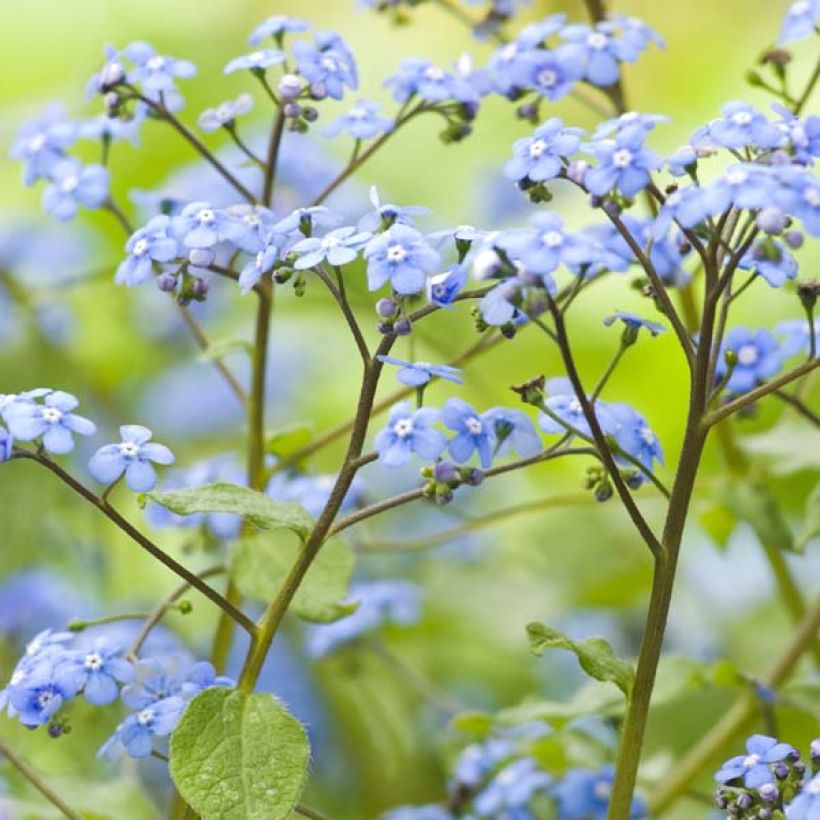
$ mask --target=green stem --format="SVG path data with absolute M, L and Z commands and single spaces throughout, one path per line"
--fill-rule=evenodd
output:
M 262 201 L 266 206 L 270 207 L 275 186 L 276 172 L 278 165 L 278 155 L 280 150 L 285 122 L 284 108 L 280 107 L 271 130 L 267 161 L 265 165 L 265 172 L 263 188 Z
M 629 346 L 621 343 L 616 353 L 605 370 L 591 393 L 590 398 L 593 403 L 599 396 L 611 376 L 614 372 L 621 359 Z

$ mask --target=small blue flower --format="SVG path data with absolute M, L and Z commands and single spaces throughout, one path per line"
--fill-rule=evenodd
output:
M 42 404 L 31 402 L 15 402 L 5 409 L 4 416 L 10 433 L 18 440 L 29 441 L 40 438 L 46 450 L 55 454 L 62 455 L 71 452 L 74 447 L 72 433 L 83 435 L 93 435 L 97 426 L 89 420 L 72 412 L 80 402 L 72 395 L 59 390 L 46 394 Z
M 76 214 L 80 205 L 89 209 L 94 209 L 103 205 L 108 200 L 110 175 L 108 169 L 98 164 L 84 165 L 76 159 L 68 158 L 51 166 L 48 177 L 50 183 L 45 189 L 43 195 L 43 206 L 45 211 L 61 221 L 70 221 Z
M 456 432 L 456 436 L 449 441 L 448 449 L 455 462 L 462 463 L 468 462 L 474 452 L 478 453 L 481 466 L 484 470 L 491 466 L 496 442 L 492 422 L 485 420 L 466 402 L 457 398 L 449 398 L 441 412 L 442 420 L 446 427 Z
M 813 158 L 820 156 L 820 116 L 813 115 L 803 118 L 796 115 L 786 107 L 778 103 L 773 103 L 771 107 L 782 118 L 773 124 L 784 134 L 794 154 L 795 160 L 811 166 Z
M 424 362 L 408 362 L 388 355 L 380 355 L 376 357 L 384 363 L 400 367 L 396 378 L 405 385 L 413 387 L 420 387 L 429 383 L 432 378 L 437 377 L 458 384 L 463 384 L 462 372 L 456 368 L 445 365 L 437 365 Z
M 737 362 L 726 385 L 728 393 L 739 394 L 749 391 L 759 383 L 775 375 L 782 367 L 781 353 L 776 340 L 768 330 L 760 329 L 754 331 L 741 327 L 735 327 L 725 335 L 721 348 L 721 353 L 716 370 L 717 377 L 722 379 L 728 370 L 722 354 L 727 350 L 733 350 L 737 357 Z
M 776 739 L 762 735 L 756 734 L 749 737 L 746 744 L 748 754 L 734 757 L 725 762 L 721 768 L 715 775 L 715 780 L 724 783 L 741 780 L 747 788 L 755 789 L 767 783 L 776 782 L 770 765 L 785 759 L 793 750 L 789 744 L 779 743 Z
M 261 72 L 265 70 L 271 66 L 283 63 L 286 59 L 285 52 L 275 49 L 262 49 L 234 58 L 227 63 L 224 69 L 224 74 L 230 74 L 240 70 L 245 70 Z
M 325 128 L 323 134 L 328 137 L 334 137 L 344 132 L 356 139 L 369 139 L 379 134 L 386 133 L 392 130 L 395 122 L 390 118 L 379 114 L 380 104 L 367 100 L 359 100 L 350 110 Z
M 547 773 L 538 770 L 535 760 L 531 758 L 522 758 L 507 765 L 498 772 L 486 788 L 475 797 L 474 806 L 479 815 L 485 817 L 518 816 L 511 813 L 518 809 L 525 809 L 534 795 L 551 787 L 552 779 Z
M 743 256 L 738 264 L 739 268 L 752 271 L 762 277 L 772 287 L 779 287 L 787 281 L 796 277 L 798 269 L 797 261 L 788 251 L 783 243 L 769 238 L 758 243 Z
M 804 39 L 813 33 L 820 22 L 820 0 L 796 0 L 790 6 L 783 21 L 778 42 L 782 45 Z
M 127 484 L 134 492 L 147 492 L 153 489 L 157 481 L 157 476 L 151 462 L 165 465 L 172 464 L 175 460 L 171 451 L 165 446 L 150 441 L 152 434 L 149 429 L 138 425 L 125 425 L 120 427 L 122 441 L 117 444 L 108 444 L 99 449 L 92 457 L 88 466 L 90 474 L 99 482 L 107 485 L 112 483 L 124 475 Z
M 11 457 L 14 440 L 11 434 L 4 428 L 0 425 L 0 463 L 7 462 Z
M 474 791 L 479 788 L 502 761 L 513 756 L 516 749 L 508 739 L 491 738 L 483 742 L 470 744 L 462 751 L 456 761 L 453 768 L 453 774 L 448 784 L 448 792 L 452 795 L 456 795 L 465 790 Z
M 178 696 L 171 696 L 145 706 L 137 712 L 130 715 L 119 725 L 110 739 L 100 749 L 97 755 L 112 758 L 118 757 L 126 751 L 130 757 L 139 759 L 150 755 L 154 747 L 154 739 L 168 736 L 176 727 L 186 706 L 185 700 Z
M 77 125 L 67 120 L 62 106 L 52 104 L 46 108 L 39 118 L 25 123 L 21 128 L 12 146 L 11 157 L 16 160 L 24 162 L 24 183 L 29 186 L 39 179 L 49 177 L 55 165 L 66 159 L 65 151 L 74 143 L 77 137 Z
M 613 418 L 618 425 L 614 435 L 617 444 L 623 451 L 634 458 L 650 471 L 656 459 L 663 466 L 664 460 L 663 450 L 658 438 L 648 425 L 645 418 L 630 406 L 622 403 L 607 403 L 605 407 L 607 414 Z
M 410 58 L 402 61 L 399 71 L 384 81 L 385 87 L 392 87 L 394 99 L 402 104 L 415 95 L 430 102 L 439 103 L 448 100 L 474 104 L 478 102 L 479 96 L 474 87 L 464 80 L 437 66 L 429 60 L 420 58 Z
M 148 279 L 152 272 L 154 262 L 164 263 L 171 261 L 179 255 L 177 240 L 171 235 L 171 218 L 165 215 L 159 215 L 152 218 L 144 227 L 139 229 L 130 237 L 125 246 L 128 256 L 118 266 L 115 278 L 116 283 L 136 286 Z
M 562 169 L 566 160 L 579 149 L 584 132 L 581 128 L 565 127 L 561 118 L 553 117 L 537 128 L 531 137 L 526 137 L 516 141 L 513 145 L 514 158 L 505 163 L 503 171 L 507 178 L 517 181 L 529 179 L 535 182 L 541 182 L 558 176 Z
M 423 206 L 400 206 L 390 203 L 382 204 L 376 186 L 371 186 L 369 193 L 369 198 L 374 210 L 364 215 L 359 221 L 357 229 L 375 231 L 379 229 L 386 229 L 395 224 L 414 226 L 414 216 L 430 213 L 430 209 Z
M 538 454 L 543 448 L 541 440 L 536 432 L 531 420 L 523 411 L 501 407 L 496 407 L 486 411 L 481 418 L 490 425 L 493 431 L 496 442 L 496 455 L 501 456 L 505 455 L 510 448 L 514 449 L 522 458 L 528 458 Z
M 816 820 L 820 815 L 820 772 L 805 783 L 802 790 L 791 802 L 786 808 L 786 820 Z
M 385 820 L 455 820 L 454 815 L 440 805 L 434 804 L 420 806 L 400 806 L 390 810 L 383 816 Z
M 596 156 L 599 161 L 598 165 L 588 170 L 584 178 L 584 184 L 591 193 L 602 196 L 617 188 L 625 197 L 632 197 L 644 188 L 651 180 L 650 174 L 661 166 L 661 160 L 652 150 L 644 146 L 647 131 L 639 125 L 633 125 L 618 132 L 614 138 L 599 139 L 592 142 L 587 146 Z
M 140 83 L 144 91 L 149 92 L 149 96 L 176 92 L 175 78 L 187 79 L 196 75 L 196 66 L 190 61 L 159 55 L 151 45 L 142 41 L 138 41 L 131 44 L 124 49 L 125 56 L 134 63 L 135 67 L 128 72 L 127 78 L 130 83 Z
M 607 137 L 627 129 L 632 129 L 636 127 L 643 129 L 647 133 L 657 125 L 669 121 L 669 117 L 662 115 L 629 111 L 598 125 L 593 135 L 594 140 Z
M 731 101 L 722 107 L 723 117 L 715 120 L 697 131 L 690 140 L 695 147 L 713 145 L 736 150 L 746 148 L 769 149 L 783 145 L 785 140 L 781 131 L 776 125 L 769 123 L 764 114 L 756 110 L 751 104 L 740 101 Z
M 447 440 L 443 433 L 430 426 L 439 420 L 441 414 L 436 409 L 423 407 L 413 411 L 407 401 L 396 404 L 391 408 L 387 426 L 376 435 L 374 443 L 381 464 L 388 467 L 399 467 L 409 462 L 413 453 L 425 460 L 434 460 L 447 448 Z
M 248 293 L 260 280 L 262 276 L 270 272 L 282 257 L 282 245 L 283 237 L 279 234 L 271 233 L 263 246 L 243 268 L 238 279 L 242 294 Z
M 295 234 L 297 231 L 304 236 L 309 236 L 316 227 L 324 228 L 336 226 L 343 221 L 342 217 L 324 206 L 310 206 L 296 209 L 273 226 L 273 232 L 280 234 Z
M 113 142 L 120 140 L 127 140 L 136 146 L 138 144 L 139 130 L 146 117 L 144 105 L 136 108 L 134 117 L 127 120 L 102 114 L 78 124 L 78 136 L 85 139 Z
M 628 39 L 619 39 L 611 36 L 604 27 L 593 28 L 583 24 L 576 24 L 565 27 L 561 32 L 561 37 L 571 44 L 575 58 L 583 64 L 583 77 L 593 84 L 600 86 L 609 86 L 616 82 L 620 75 L 619 62 L 634 62 L 637 58 L 639 51 L 634 42 Z
M 66 662 L 66 673 L 73 676 L 73 683 L 76 687 L 76 691 L 82 691 L 86 700 L 95 705 L 106 705 L 114 702 L 119 696 L 119 683 L 127 683 L 133 679 L 134 669 L 132 664 L 120 657 L 123 647 L 105 636 L 94 641 L 87 649 L 74 652 L 72 658 Z
M 193 202 L 185 206 L 179 215 L 172 218 L 172 228 L 174 235 L 180 239 L 185 247 L 189 249 L 204 249 L 211 248 L 219 242 L 228 238 L 229 224 L 233 221 L 233 217 L 226 211 L 212 207 L 208 202 Z
M 507 232 L 499 236 L 496 241 L 497 246 L 505 250 L 512 259 L 521 262 L 528 271 L 544 278 L 544 285 L 551 287 L 547 280 L 548 275 L 555 271 L 561 263 L 574 267 L 593 260 L 588 246 L 577 238 L 565 232 L 562 219 L 557 212 L 545 211 L 536 214 L 529 219 L 530 229 Z
M 567 95 L 574 84 L 583 76 L 585 68 L 584 61 L 571 46 L 564 45 L 552 50 L 537 49 L 523 53 L 515 62 L 510 74 L 515 86 L 532 89 L 542 97 L 555 101 Z
M 427 297 L 431 304 L 448 309 L 452 309 L 453 301 L 463 288 L 467 281 L 468 275 L 466 268 L 462 265 L 454 265 L 443 272 L 429 277 L 427 281 Z
M 347 226 L 335 229 L 321 237 L 310 237 L 303 239 L 292 246 L 290 252 L 299 255 L 292 267 L 298 270 L 308 269 L 318 265 L 325 261 L 330 265 L 336 267 L 348 264 L 356 259 L 360 251 L 373 236 L 368 232 L 356 233 L 355 228 Z
M 412 294 L 422 292 L 426 286 L 427 276 L 438 270 L 441 264 L 441 256 L 425 242 L 423 236 L 414 229 L 402 224 L 394 224 L 383 233 L 372 238 L 365 247 L 364 255 L 367 260 L 368 287 L 372 291 L 377 290 L 389 281 L 396 292 L 402 294 Z
M 200 129 L 205 132 L 212 132 L 224 127 L 232 127 L 237 117 L 250 111 L 253 107 L 253 98 L 250 94 L 242 93 L 234 100 L 228 100 L 216 107 L 207 109 L 198 117 L 197 122 Z
M 561 820 L 606 820 L 611 790 L 614 778 L 614 767 L 607 766 L 597 772 L 584 769 L 570 769 L 555 789 Z M 635 820 L 647 817 L 646 808 L 638 798 L 633 798 L 629 816 Z
M 776 333 L 782 338 L 780 351 L 782 358 L 789 358 L 799 354 L 806 354 L 810 351 L 811 333 L 809 322 L 805 319 L 785 320 L 776 326 Z M 814 319 L 814 335 L 820 347 L 820 317 Z
M 665 159 L 666 167 L 671 175 L 677 177 L 683 176 L 689 172 L 689 170 L 695 166 L 699 158 L 696 149 L 690 145 L 685 145 L 675 151 Z
M 225 239 L 248 254 L 256 254 L 268 244 L 267 239 L 274 231 L 274 226 L 277 220 L 275 215 L 268 208 L 258 205 L 240 204 L 229 207 L 227 210 L 231 217 L 230 221 L 225 225 L 224 231 Z M 275 243 L 282 246 L 286 245 L 287 238 L 283 236 Z
M 309 23 L 302 19 L 281 15 L 275 15 L 268 18 L 254 28 L 247 41 L 253 45 L 257 44 L 267 37 L 271 37 L 275 39 L 280 38 L 286 33 L 305 31 L 309 28 Z
M 599 28 L 610 33 L 617 31 L 623 39 L 627 41 L 638 51 L 645 50 L 652 42 L 660 48 L 665 48 L 665 40 L 653 29 L 639 18 L 618 14 L 611 14 L 608 20 L 599 24 Z
M 794 167 L 778 168 L 778 180 L 782 186 L 773 192 L 777 204 L 787 212 L 801 220 L 806 231 L 814 237 L 820 236 L 820 182 L 814 174 L 805 169 Z
M 299 41 L 294 44 L 293 51 L 299 73 L 310 83 L 314 94 L 320 96 L 325 95 L 337 100 L 342 100 L 345 87 L 355 90 L 358 86 L 355 63 L 351 53 L 338 36 L 334 35 L 326 44 L 320 43 L 317 35 L 317 44 L 313 45 L 305 41 Z
M 10 715 L 15 717 L 25 726 L 34 727 L 45 724 L 57 713 L 64 703 L 74 697 L 78 690 L 73 676 L 63 664 L 54 663 L 58 658 L 51 659 L 45 658 L 39 663 L 35 663 L 18 671 L 16 683 L 14 678 L 7 689 L 8 708 Z
M 617 321 L 621 322 L 629 328 L 637 332 L 642 328 L 645 329 L 654 337 L 665 331 L 664 325 L 657 323 L 643 318 L 629 312 L 619 310 L 612 315 L 605 318 L 602 323 L 606 326 L 610 326 Z
M 223 687 L 232 688 L 237 684 L 231 677 L 217 675 L 213 664 L 208 661 L 201 661 L 193 664 L 187 672 L 185 679 L 182 683 L 180 691 L 186 699 L 190 699 L 206 689 L 214 687 Z
M 543 412 L 538 415 L 538 424 L 544 432 L 549 434 L 568 433 L 568 425 L 591 439 L 592 433 L 581 404 L 567 378 L 553 378 L 546 383 L 546 388 L 549 395 L 544 401 L 545 406 L 567 425 L 562 424 Z M 603 432 L 607 434 L 616 434 L 620 424 L 609 412 L 605 404 L 599 401 L 595 405 L 595 415 Z

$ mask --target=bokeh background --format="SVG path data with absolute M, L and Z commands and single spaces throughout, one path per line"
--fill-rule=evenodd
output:
M 371 818 L 390 805 L 440 799 L 448 757 L 465 740 L 447 729 L 452 702 L 488 712 L 532 695 L 567 698 L 582 681 L 573 660 L 558 653 L 535 659 L 527 650 L 524 625 L 538 619 L 577 635 L 604 634 L 623 655 L 637 650 L 650 573 L 650 560 L 616 503 L 598 505 L 581 488 L 583 465 L 559 463 L 491 482 L 443 511 L 417 505 L 380 524 L 350 532 L 361 551 L 359 577 L 411 579 L 425 590 L 422 620 L 415 626 L 390 629 L 380 638 L 412 673 L 370 646 L 350 647 L 316 663 L 305 660 L 298 623 L 277 646 L 264 679 L 311 728 L 315 757 L 307 801 L 336 818 Z M 18 166 L 4 159 L 0 169 L 0 394 L 48 384 L 75 393 L 104 432 L 123 422 L 145 422 L 184 464 L 242 446 L 242 419 L 235 403 L 186 336 L 171 305 L 148 284 L 134 291 L 112 285 L 124 238 L 104 213 L 58 228 L 39 215 L 39 193 L 22 187 Z M 29 0 L 4 16 L 0 68 L 3 81 L 0 140 L 4 153 L 20 123 L 56 99 L 77 115 L 97 113 L 83 91 L 106 45 L 146 39 L 162 52 L 195 60 L 200 76 L 184 83 L 185 118 L 245 90 L 254 93 L 257 106 L 244 128 L 262 138 L 269 114 L 251 77 L 221 74 L 225 61 L 242 52 L 251 27 L 271 13 L 295 14 L 343 34 L 358 57 L 363 96 L 390 102 L 380 83 L 405 56 L 427 56 L 445 66 L 467 50 L 480 65 L 492 50 L 435 8 L 419 8 L 414 25 L 401 28 L 347 0 L 287 1 Z M 174 586 L 173 578 L 31 464 L 16 463 L 0 468 L 0 673 L 10 670 L 22 639 L 75 615 L 149 607 Z M 624 0 L 616 10 L 643 18 L 667 39 L 666 51 L 652 48 L 624 72 L 631 107 L 672 116 L 653 133 L 653 147 L 671 152 L 730 98 L 769 101 L 744 83 L 744 73 L 774 38 L 786 4 L 767 0 L 689 0 L 683 3 Z M 758 673 L 782 646 L 790 629 L 756 542 L 743 526 L 733 529 L 716 500 L 725 469 L 716 453 L 709 451 L 693 510 L 668 642 L 668 652 L 699 661 L 729 657 L 741 669 Z M 431 230 L 462 222 L 496 228 L 525 219 L 528 205 L 497 173 L 514 139 L 529 130 L 503 101 L 489 100 L 470 140 L 449 147 L 436 140 L 437 123 L 417 121 L 397 136 L 336 199 L 353 216 L 367 210 L 367 186 L 376 184 L 387 200 L 433 208 L 423 225 Z M 312 287 L 301 301 L 286 289 L 278 300 L 272 331 L 270 427 L 306 421 L 319 432 L 348 417 L 353 408 L 359 361 L 328 299 Z M 113 767 L 94 761 L 93 752 L 117 722 L 116 709 L 92 716 L 77 709 L 71 734 L 51 743 L 0 720 L 0 732 L 68 793 L 96 801 L 101 817 L 155 818 L 164 793 L 157 765 Z M 630 402 L 646 415 L 674 464 L 682 430 L 686 381 L 671 332 L 632 351 L 608 388 L 607 398 Z M 790 417 L 767 405 L 740 429 L 773 472 L 772 487 L 795 522 L 818 475 L 818 442 Z M 523 334 L 470 365 L 461 395 L 480 408 L 516 402 L 507 387 L 539 373 L 560 375 L 558 357 L 534 334 Z M 737 692 L 705 682 L 655 711 L 648 742 L 649 772 L 660 772 L 713 722 Z M 139 213 L 128 192 L 166 187 L 168 175 L 195 158 L 167 129 L 148 122 L 138 148 L 118 143 L 112 157 L 116 194 L 136 219 Z M 593 380 L 611 356 L 617 337 L 600 322 L 614 308 L 646 310 L 623 276 L 587 292 L 571 324 L 586 379 Z M 406 553 L 389 549 L 393 542 L 458 525 L 473 516 L 518 502 L 565 495 L 565 506 L 508 519 L 439 548 Z M 216 284 L 208 304 L 192 307 L 214 340 L 251 338 L 251 300 Z M 444 362 L 475 341 L 467 309 L 432 320 L 415 334 L 415 358 Z M 350 145 L 316 137 L 287 137 L 292 167 L 328 180 L 345 160 Z M 790 289 L 774 293 L 761 284 L 744 299 L 735 320 L 769 327 L 800 312 Z M 166 624 L 202 656 L 216 617 L 207 604 L 194 598 L 191 616 L 170 615 Z M 193 567 L 213 562 L 200 538 L 163 529 L 156 537 Z M 364 474 L 372 498 L 415 483 L 413 472 L 385 475 L 374 468 Z M 594 127 L 597 117 L 569 98 L 544 110 L 579 126 Z M 590 217 L 579 197 L 560 189 L 553 204 L 572 225 Z M 529 17 L 560 11 L 585 19 L 579 2 L 532 0 Z M 789 557 L 807 589 L 820 580 L 816 555 Z M 812 734 L 804 713 L 787 714 L 783 732 L 795 743 Z M 368 324 L 373 304 L 360 279 L 350 283 L 354 305 Z M 307 465 L 311 471 L 333 472 L 341 449 L 329 448 Z M 676 816 L 689 819 L 709 813 L 700 803 L 683 803 Z M 445 699 L 423 694 L 413 674 L 423 675 Z M 817 249 L 800 252 L 806 273 L 818 262 Z M 210 172 L 197 165 L 187 175 L 205 185 Z M 241 374 L 248 372 L 241 349 L 229 359 Z M 428 391 L 433 405 L 450 395 L 446 386 Z M 801 55 L 791 70 L 805 74 L 812 55 Z M 123 494 L 119 500 L 137 520 L 144 515 Z M 661 514 L 661 505 L 646 493 L 649 517 Z M 33 801 L 31 818 L 50 816 Z M 8 789 L 22 789 L 10 774 Z

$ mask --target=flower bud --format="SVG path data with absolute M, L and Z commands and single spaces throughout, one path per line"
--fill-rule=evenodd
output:
M 327 88 L 325 84 L 320 82 L 311 84 L 310 89 L 310 95 L 313 100 L 320 101 L 327 97 Z
M 199 277 L 195 278 L 191 287 L 191 297 L 197 301 L 205 301 L 209 290 L 209 284 L 203 279 Z
M 445 461 L 438 461 L 433 468 L 433 476 L 437 482 L 443 483 L 447 483 L 458 479 L 458 475 L 455 467 L 451 462 Z
M 112 61 L 104 66 L 98 77 L 98 85 L 100 92 L 104 93 L 123 82 L 125 78 L 126 73 L 122 65 L 116 61 Z
M 804 244 L 804 235 L 798 231 L 790 231 L 784 235 L 784 240 L 788 247 L 792 249 L 799 249 Z
M 765 783 L 758 790 L 758 794 L 761 800 L 768 803 L 771 803 L 778 799 L 779 793 L 778 787 L 771 783 Z
M 319 114 L 316 108 L 312 107 L 304 107 L 302 114 L 304 119 L 308 122 L 314 122 L 319 118 Z
M 376 313 L 382 318 L 389 318 L 395 315 L 398 309 L 397 303 L 392 299 L 388 297 L 384 297 L 377 302 L 375 307 L 376 309 Z
M 769 206 L 762 209 L 758 214 L 756 220 L 757 226 L 763 231 L 768 234 L 780 234 L 786 226 L 787 215 L 777 207 Z
M 175 291 L 177 286 L 177 280 L 175 275 L 167 272 L 159 275 L 156 280 L 156 285 L 160 291 L 169 293 Z
M 784 780 L 789 777 L 790 770 L 789 766 L 781 762 L 779 762 L 774 765 L 773 770 L 775 777 L 779 780 Z
M 412 331 L 412 325 L 409 319 L 405 317 L 402 317 L 393 324 L 392 331 L 399 336 L 408 336 Z
M 302 108 L 298 103 L 292 102 L 287 102 L 283 107 L 283 113 L 285 117 L 292 118 L 296 118 L 300 116 L 302 112 Z
M 279 95 L 285 100 L 291 100 L 298 96 L 301 91 L 302 86 L 302 82 L 299 76 L 294 74 L 285 74 L 280 80 L 278 87 Z

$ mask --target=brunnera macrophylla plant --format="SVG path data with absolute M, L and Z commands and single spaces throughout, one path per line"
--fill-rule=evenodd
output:
M 218 276 L 244 295 L 255 329 L 248 384 L 217 351 L 210 360 L 246 412 L 246 453 L 170 470 L 175 454 L 136 419 L 122 419 L 118 437 L 106 429 L 84 470 L 65 466 L 78 437 L 98 436 L 97 425 L 80 412 L 80 399 L 64 390 L 22 384 L 0 397 L 0 460 L 8 471 L 27 461 L 46 469 L 177 576 L 182 585 L 150 612 L 129 642 L 117 627 L 132 614 L 55 625 L 32 639 L 0 696 L 7 717 L 56 737 L 68 730 L 64 706 L 74 699 L 127 712 L 99 755 L 161 758 L 177 791 L 172 815 L 229 818 L 321 817 L 300 800 L 309 776 L 309 736 L 283 703 L 256 687 L 272 643 L 288 615 L 311 622 L 307 650 L 318 657 L 389 622 L 410 623 L 419 616 L 419 590 L 396 579 L 349 584 L 356 559 L 344 531 L 407 504 L 448 504 L 481 484 L 547 461 L 579 457 L 586 465 L 586 488 L 597 501 L 621 504 L 655 569 L 638 660 L 619 659 L 603 638 L 574 639 L 539 622 L 528 627 L 531 648 L 569 650 L 589 676 L 614 688 L 595 731 L 550 715 L 546 704 L 454 719 L 476 741 L 460 751 L 438 804 L 394 809 L 389 818 L 628 818 L 660 813 L 682 795 L 728 744 L 736 743 L 756 715 L 758 700 L 747 693 L 688 755 L 662 776 L 636 783 L 680 551 L 706 441 L 716 435 L 738 487 L 737 512 L 758 534 L 796 629 L 782 656 L 755 685 L 771 702 L 807 654 L 817 658 L 820 601 L 805 601 L 780 551 L 796 547 L 790 533 L 772 550 L 765 536 L 781 519 L 735 443 L 732 418 L 779 399 L 816 426 L 820 421 L 806 401 L 806 380 L 817 366 L 816 281 L 799 277 L 795 251 L 820 232 L 819 118 L 805 114 L 818 76 L 792 77 L 785 45 L 814 37 L 820 2 L 800 0 L 787 7 L 778 41 L 747 79 L 776 98 L 770 113 L 735 99 L 668 157 L 648 145 L 665 115 L 627 110 L 620 68 L 664 40 L 640 20 L 610 12 L 600 0 L 587 0 L 589 23 L 555 14 L 517 28 L 518 1 L 468 4 L 428 0 L 474 26 L 476 36 L 498 43 L 486 66 L 461 58 L 450 69 L 419 58 L 405 58 L 385 83 L 393 105 L 357 99 L 358 62 L 342 37 L 291 17 L 272 16 L 250 32 L 248 52 L 227 60 L 224 70 L 256 86 L 272 120 L 263 150 L 242 134 L 255 100 L 248 92 L 200 113 L 196 129 L 183 119 L 183 86 L 197 76 L 196 65 L 139 42 L 105 51 L 105 62 L 88 84 L 105 111 L 92 121 L 75 122 L 53 107 L 22 129 L 11 153 L 23 163 L 25 185 L 42 187 L 44 210 L 62 222 L 89 208 L 108 212 L 123 231 L 124 253 L 112 279 L 129 288 L 152 287 L 175 301 L 199 346 L 209 349 L 207 330 L 195 315 Z M 425 234 L 417 224 L 425 208 L 385 203 L 376 191 L 343 214 L 324 204 L 398 132 L 424 116 L 444 120 L 444 142 L 466 139 L 489 94 L 512 101 L 523 132 L 498 163 L 509 183 L 539 207 L 525 223 L 504 231 L 463 225 Z M 320 437 L 308 439 L 266 428 L 266 373 L 275 292 L 319 290 L 335 303 L 362 366 L 354 417 Z M 733 817 L 806 819 L 820 817 L 816 748 L 807 767 L 794 747 L 765 735 L 752 735 L 745 752 L 718 771 L 717 806 Z M 198 154 L 209 170 L 193 197 L 151 199 L 137 224 L 112 195 L 108 159 L 119 141 L 163 127 Z M 666 453 L 651 425 L 651 392 L 636 398 L 635 406 L 605 398 L 612 373 L 661 333 L 672 334 L 691 381 L 687 406 L 680 408 L 681 449 Z M 473 407 L 457 395 L 473 360 L 522 333 L 541 334 L 562 365 L 548 374 L 533 360 L 531 379 L 512 388 L 507 406 Z M 641 315 L 613 308 L 599 320 L 612 341 L 612 362 L 596 379 L 580 372 L 568 320 L 597 282 L 631 272 L 645 299 Z M 293 131 L 349 141 L 351 159 L 322 190 L 303 180 L 298 205 L 278 196 L 284 146 Z M 222 610 L 210 659 L 197 661 L 149 649 L 153 630 L 191 589 Z M 116 495 L 136 492 L 153 526 L 203 526 L 220 550 L 220 562 L 204 572 L 193 573 L 116 508 Z M 396 343 L 433 314 L 467 310 L 473 316 L 478 341 L 446 362 L 430 363 L 397 356 Z M 794 319 L 774 327 L 737 325 L 731 308 L 752 287 L 794 304 Z M 388 469 L 420 464 L 420 481 L 367 504 L 360 491 L 360 474 L 376 461 Z M 538 748 L 586 730 L 598 752 L 551 770 Z M 590 226 L 572 231 L 549 204 L 556 186 L 571 188 L 590 205 Z M 601 119 L 591 133 L 551 115 L 550 104 L 568 94 L 585 101 Z M 341 439 L 347 446 L 333 476 L 302 473 L 306 457 Z M 67 817 L 81 817 L 4 743 L 6 758 Z M 247 633 L 249 648 L 236 680 L 222 675 L 236 628 Z M 224 161 L 198 132 L 225 131 L 241 155 L 241 165 Z M 367 282 L 376 318 L 357 315 L 347 294 L 353 278 Z M 364 4 L 407 23 L 422 0 L 388 0 Z M 70 152 L 87 138 L 101 143 L 101 161 L 84 163 Z M 438 379 L 453 391 L 439 407 L 426 403 L 426 387 Z M 327 99 L 350 103 L 345 114 L 324 124 L 321 105 Z M 648 516 L 642 500 L 650 493 L 665 504 L 661 526 Z M 230 191 L 230 205 L 212 204 L 215 183 Z M 375 399 L 384 380 L 399 383 L 387 402 Z

